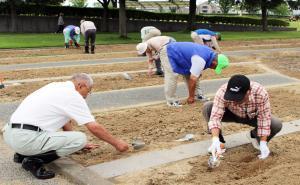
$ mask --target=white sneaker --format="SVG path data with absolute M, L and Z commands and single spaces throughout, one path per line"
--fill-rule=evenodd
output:
M 246 134 L 247 138 L 248 138 L 252 145 L 255 149 L 260 150 L 260 146 L 256 138 L 252 138 L 251 135 L 251 133 L 249 132 L 247 133 Z
M 177 107 L 182 107 L 182 105 L 179 101 L 176 101 L 172 102 L 167 102 L 167 105 L 171 107 L 174 107 L 179 108 Z

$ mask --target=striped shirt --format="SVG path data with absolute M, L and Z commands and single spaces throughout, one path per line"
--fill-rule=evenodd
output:
M 271 116 L 271 110 L 268 93 L 262 85 L 256 82 L 251 81 L 251 90 L 249 97 L 249 101 L 239 104 L 232 101 L 228 101 L 224 99 L 224 95 L 228 84 L 225 84 L 218 90 L 214 99 L 213 106 L 211 114 L 209 124 L 209 129 L 216 128 L 221 129 L 221 121 L 225 111 L 225 108 L 229 109 L 233 113 L 237 116 L 242 118 L 246 118 L 253 119 L 257 118 L 257 134 L 259 137 L 264 136 L 270 136 Z

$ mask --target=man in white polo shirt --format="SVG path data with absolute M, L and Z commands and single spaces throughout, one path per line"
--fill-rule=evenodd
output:
M 73 131 L 70 120 L 75 120 L 79 125 L 83 125 L 87 127 L 89 131 L 97 137 L 114 146 L 117 150 L 122 152 L 128 149 L 127 143 L 114 137 L 101 125 L 96 122 L 89 109 L 85 100 L 91 90 L 93 85 L 93 81 L 91 77 L 84 73 L 73 75 L 71 81 L 61 82 L 54 82 L 47 85 L 34 92 L 27 97 L 23 101 L 12 115 L 9 123 L 5 126 L 3 135 L 5 141 L 16 153 L 13 160 L 18 163 L 22 163 L 22 167 L 26 170 L 31 172 L 34 176 L 40 179 L 49 179 L 55 176 L 54 172 L 45 170 L 43 165 L 51 162 L 59 158 L 73 153 L 83 148 L 93 149 L 98 146 L 91 144 L 87 144 L 87 139 L 85 134 L 81 132 Z M 63 132 L 58 130 L 62 128 Z

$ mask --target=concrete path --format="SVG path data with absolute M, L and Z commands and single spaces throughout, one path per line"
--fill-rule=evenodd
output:
M 211 145 L 211 140 L 207 140 L 205 141 L 196 142 L 188 144 L 184 144 L 170 149 L 166 149 L 158 151 L 154 151 L 132 156 L 124 159 L 115 160 L 110 162 L 103 163 L 87 167 L 101 176 L 105 178 L 111 178 L 132 172 L 143 170 L 148 168 L 157 166 L 186 159 L 193 157 L 207 155 L 207 148 Z M 245 131 L 235 134 L 225 136 L 226 144 L 227 149 L 239 146 L 250 143 L 250 142 L 246 135 L 249 131 Z M 291 122 L 287 123 L 284 123 L 281 131 L 277 136 L 291 133 L 295 132 L 300 131 L 300 120 Z
M 9 146 L 5 146 L 1 133 L 0 136 L 0 184 L 3 185 L 75 185 L 71 182 L 65 177 L 60 174 L 56 174 L 56 176 L 54 179 L 50 179 L 46 181 L 44 180 L 39 180 L 34 177 L 28 172 L 27 172 L 22 168 L 20 164 L 14 163 L 12 159 L 14 152 L 7 147 Z
M 4 65 L 0 65 L 0 71 L 18 70 L 33 69 L 47 68 L 62 67 L 68 67 L 92 65 L 107 64 L 117 63 L 136 62 L 144 62 L 147 60 L 146 57 L 130 57 L 128 58 L 117 58 L 105 59 L 95 60 L 73 61 L 51 62 L 38 63 L 18 64 Z M 269 52 L 288 51 L 300 51 L 300 48 L 296 47 L 298 48 L 278 48 L 270 49 L 250 50 L 228 51 L 224 52 L 224 54 L 226 54 L 230 56 L 240 56 L 257 54 L 265 52 Z
M 158 85 L 160 86 L 155 86 L 135 88 L 130 89 L 110 91 L 94 93 L 89 97 L 87 99 L 88 104 L 92 111 L 97 111 L 118 108 L 122 107 L 135 106 L 149 104 L 159 103 L 164 102 L 164 89 L 163 85 Z M 285 85 L 293 83 L 299 83 L 299 80 L 294 79 L 289 77 L 278 74 L 268 73 L 256 75 L 249 75 L 248 77 L 252 80 L 256 81 L 267 87 L 270 86 L 275 86 Z M 228 79 L 217 79 L 215 80 L 207 80 L 201 81 L 201 85 L 206 94 L 214 94 L 221 85 L 227 82 Z M 9 117 L 18 106 L 20 102 L 14 102 L 12 103 L 8 103 L 0 104 L 0 119 L 4 122 L 8 121 Z M 185 85 L 181 83 L 178 86 L 177 91 L 177 95 L 181 98 L 187 97 L 187 90 Z

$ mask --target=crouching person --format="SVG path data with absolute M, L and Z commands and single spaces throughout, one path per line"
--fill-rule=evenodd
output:
M 225 143 L 221 130 L 221 122 L 234 122 L 248 125 L 255 128 L 246 134 L 253 146 L 255 148 L 260 151 L 259 159 L 265 159 L 269 156 L 270 152 L 268 145 L 269 141 L 282 129 L 282 122 L 277 118 L 271 114 L 271 110 L 269 96 L 267 92 L 263 86 L 257 82 L 251 81 L 244 75 L 233 75 L 227 83 L 220 87 L 215 96 L 214 101 L 205 103 L 203 107 L 203 115 L 208 123 L 208 127 L 213 137 L 212 144 L 209 149 L 209 152 L 216 151 L 220 154 L 223 152 L 221 143 Z
M 62 82 L 54 82 L 47 85 L 34 92 L 27 97 L 23 101 L 12 115 L 9 122 L 4 128 L 4 141 L 16 152 L 14 156 L 14 161 L 18 163 L 22 163 L 22 167 L 26 170 L 31 172 L 37 179 L 47 179 L 55 177 L 55 173 L 44 168 L 44 164 L 49 163 L 63 156 L 66 156 L 84 148 L 91 149 L 96 148 L 97 145 L 87 143 L 87 139 L 85 134 L 81 132 L 73 131 L 70 120 L 75 120 L 79 126 L 86 126 L 92 134 L 115 147 L 118 151 L 123 152 L 128 149 L 128 144 L 122 140 L 118 139 L 113 136 L 101 125 L 96 122 L 89 109 L 85 100 L 90 93 L 93 86 L 93 81 L 91 77 L 84 73 L 74 74 L 70 81 Z

